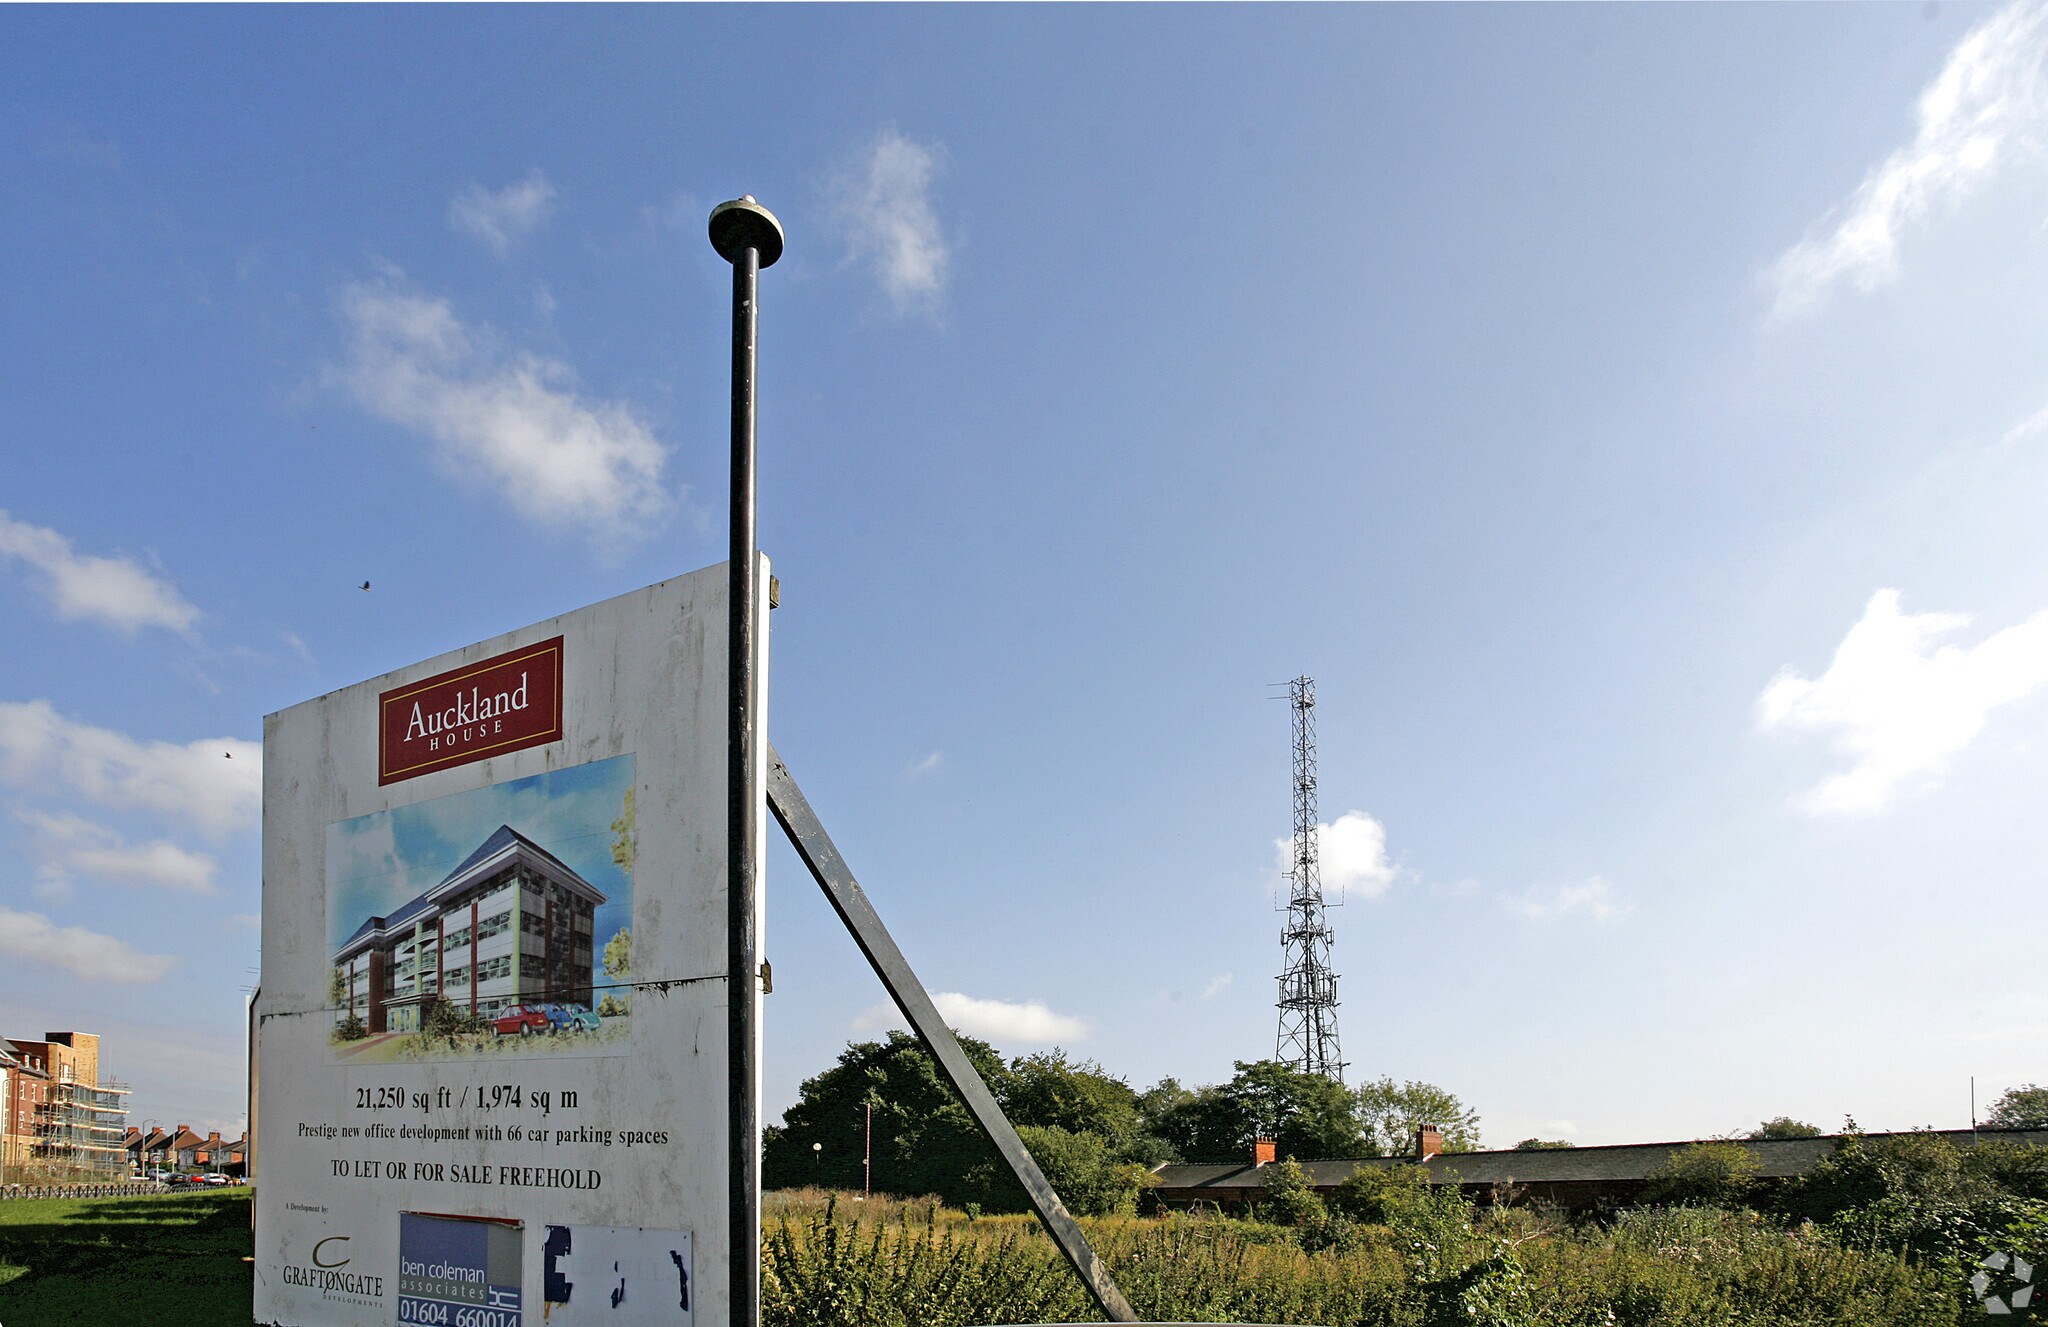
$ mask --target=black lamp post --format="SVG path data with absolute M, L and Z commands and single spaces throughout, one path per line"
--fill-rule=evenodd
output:
M 778 260 L 784 247 L 781 223 L 749 194 L 713 208 L 708 227 L 712 247 L 733 266 L 728 671 L 728 953 L 729 1279 L 730 1327 L 755 1327 L 759 1320 L 759 1141 L 756 1058 L 760 962 L 756 929 L 756 849 L 764 791 L 756 777 L 754 720 L 759 679 L 755 616 L 758 589 L 755 514 L 756 349 L 758 272 Z

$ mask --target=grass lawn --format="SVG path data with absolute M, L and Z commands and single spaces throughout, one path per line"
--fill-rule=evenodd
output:
M 250 1189 L 238 1188 L 175 1195 L 88 1199 L 37 1199 L 0 1202 L 0 1323 L 7 1327 L 247 1327 L 251 1322 L 251 1270 Z

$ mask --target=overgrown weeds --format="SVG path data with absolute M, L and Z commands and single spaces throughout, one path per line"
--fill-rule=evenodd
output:
M 1677 1208 L 1628 1214 L 1610 1227 L 1576 1227 L 1525 1212 L 1471 1214 L 1454 1224 L 1432 1206 L 1406 1224 L 1358 1224 L 1340 1242 L 1304 1249 L 1299 1231 L 1257 1222 L 1208 1217 L 1112 1218 L 1083 1222 L 1092 1243 L 1141 1317 L 1160 1322 L 1323 1324 L 1342 1327 L 1955 1327 L 1962 1311 L 1961 1286 L 1904 1256 L 1847 1249 L 1809 1229 L 1785 1228 L 1749 1213 Z M 764 1237 L 764 1324 L 768 1327 L 965 1327 L 969 1324 L 1090 1321 L 1101 1318 L 1049 1240 L 1027 1221 L 975 1219 L 926 1199 L 848 1203 L 815 1193 L 775 1204 Z

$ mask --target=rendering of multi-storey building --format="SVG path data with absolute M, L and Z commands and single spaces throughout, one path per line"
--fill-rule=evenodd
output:
M 126 1171 L 124 1135 L 130 1089 L 116 1082 L 100 1082 L 98 1036 L 79 1032 L 52 1032 L 40 1040 L 11 1039 L 0 1043 L 0 1102 L 0 1164 L 10 1173 L 43 1168 L 119 1175 Z
M 503 824 L 439 883 L 387 915 L 367 918 L 332 954 L 336 1027 L 357 1019 L 369 1034 L 418 1030 L 435 1002 L 446 1002 L 485 1018 L 511 1005 L 535 1002 L 592 1002 L 594 912 L 607 898 L 558 858 Z

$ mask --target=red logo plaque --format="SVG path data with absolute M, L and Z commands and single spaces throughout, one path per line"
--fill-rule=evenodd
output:
M 554 741 L 562 738 L 563 638 L 557 637 L 383 693 L 380 698 L 379 784 L 384 785 L 492 756 Z

